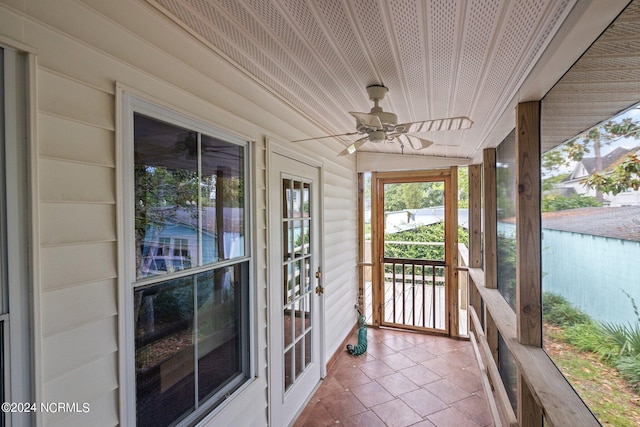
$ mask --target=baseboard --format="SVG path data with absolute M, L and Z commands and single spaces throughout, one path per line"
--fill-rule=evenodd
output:
M 349 333 L 348 333 L 339 347 L 329 359 L 326 365 L 326 371 L 328 372 L 333 366 L 342 352 L 346 351 L 346 346 L 348 342 L 357 331 L 359 325 L 357 321 Z

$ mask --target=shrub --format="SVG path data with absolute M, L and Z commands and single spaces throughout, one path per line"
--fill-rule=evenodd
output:
M 629 356 L 629 355 L 620 357 L 616 363 L 616 367 L 623 376 L 629 383 L 635 391 L 640 391 L 640 354 L 635 354 L 637 355 Z
M 564 339 L 570 344 L 574 346 L 580 351 L 587 351 L 592 352 L 598 356 L 601 360 L 609 360 L 614 359 L 620 354 L 621 346 L 613 339 L 608 338 L 602 327 L 598 324 L 591 321 L 587 321 L 589 322 L 572 325 L 565 330 Z
M 543 317 L 546 322 L 557 326 L 568 327 L 573 325 L 591 322 L 589 316 L 577 309 L 571 306 L 569 302 L 563 297 L 556 294 L 545 292 L 542 297 L 543 311 Z

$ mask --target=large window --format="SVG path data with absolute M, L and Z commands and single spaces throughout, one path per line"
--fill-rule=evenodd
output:
M 138 102 L 140 108 L 133 107 L 132 116 L 133 153 L 131 157 L 129 215 L 132 248 L 126 261 L 130 268 L 132 284 L 129 307 L 132 312 L 136 414 L 137 425 L 165 426 L 192 423 L 218 405 L 249 378 L 249 302 L 250 262 L 247 219 L 248 143 L 170 112 Z
M 640 190 L 640 111 L 637 106 L 640 99 L 640 2 L 636 0 L 614 22 L 543 99 L 541 127 L 542 146 L 541 251 L 544 349 L 603 425 L 630 426 L 640 423 L 637 403 L 640 399 L 640 280 Z

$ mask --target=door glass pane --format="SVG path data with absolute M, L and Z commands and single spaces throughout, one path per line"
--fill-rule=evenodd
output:
M 287 219 L 293 217 L 293 198 L 292 181 L 288 179 L 283 179 L 282 183 L 283 191 L 283 218 Z
M 294 382 L 295 376 L 293 372 L 293 368 L 295 367 L 294 360 L 294 348 L 293 347 L 284 352 L 284 380 L 285 392 L 292 386 Z
M 310 184 L 308 183 L 303 183 L 302 190 L 302 216 L 305 217 L 309 217 L 310 215 Z
M 302 338 L 296 343 L 295 350 L 295 375 L 297 379 L 300 376 L 304 370 L 305 366 L 304 361 L 304 339 Z
M 302 182 L 298 181 L 294 181 L 293 186 L 294 184 L 293 195 L 293 216 L 298 218 L 302 217 L 302 208 L 303 204 L 302 189 Z
M 284 251 L 283 269 L 284 291 L 283 313 L 284 323 L 284 342 L 283 353 L 285 370 L 284 375 L 285 390 L 291 387 L 304 371 L 311 361 L 311 353 L 307 351 L 311 343 L 306 343 L 306 339 L 310 339 L 312 326 L 311 321 L 312 287 L 311 283 L 312 253 L 310 245 L 310 232 L 313 226 L 310 214 L 311 210 L 309 196 L 311 192 L 310 184 L 300 180 L 286 178 L 282 180 L 283 201 L 282 222 L 282 243 Z M 304 217 L 309 219 L 300 220 Z

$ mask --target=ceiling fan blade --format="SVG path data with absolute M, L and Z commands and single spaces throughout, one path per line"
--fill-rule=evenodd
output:
M 455 117 L 422 121 L 405 123 L 396 126 L 396 130 L 401 130 L 398 128 L 403 128 L 405 132 L 412 132 L 414 133 L 419 132 L 442 131 L 461 130 L 468 129 L 474 124 L 467 116 L 458 116 L 460 117 Z
M 377 115 L 367 113 L 357 112 L 350 112 L 351 115 L 356 118 L 357 121 L 365 126 L 374 128 L 379 129 L 383 127 L 382 123 Z
M 355 141 L 344 150 L 337 155 L 339 156 L 343 156 L 352 154 L 356 152 L 368 139 L 368 137 L 365 137 Z
M 332 135 L 329 135 L 318 137 L 303 139 L 291 141 L 292 142 L 303 142 L 307 141 L 316 140 L 327 138 L 339 137 L 346 136 L 350 136 L 360 134 L 359 132 L 350 132 L 348 133 Z
M 414 150 L 421 150 L 429 147 L 435 143 L 433 141 L 422 138 L 415 135 L 407 134 L 401 134 L 398 138 L 405 138 Z

